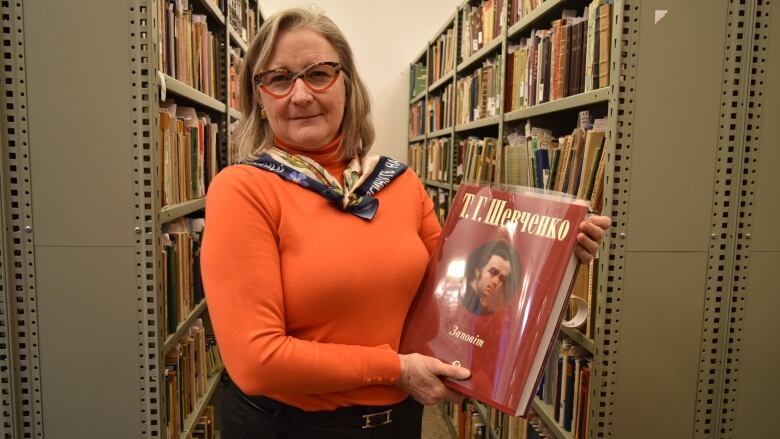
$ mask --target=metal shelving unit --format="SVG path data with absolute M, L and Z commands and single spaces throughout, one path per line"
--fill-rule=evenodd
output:
M 497 115 L 483 118 L 463 124 L 456 124 L 455 129 L 456 132 L 461 132 L 491 126 L 498 126 L 501 121 L 501 116 Z
M 219 100 L 158 71 L 158 1 L 92 2 L 77 0 L 73 2 L 14 2 L 6 5 L 3 33 L 6 50 L 2 99 L 3 131 L 0 135 L 3 238 L 0 242 L 0 290 L 5 311 L 1 313 L 0 360 L 4 407 L 0 429 L 2 437 L 100 437 L 166 439 L 164 354 L 183 338 L 192 322 L 205 315 L 206 303 L 201 301 L 170 337 L 162 326 L 164 305 L 160 233 L 163 224 L 205 208 L 203 198 L 161 208 L 158 100 L 167 98 L 208 113 L 226 129 L 228 114 L 226 80 L 217 85 Z M 190 0 L 195 11 L 207 15 L 211 32 L 224 43 L 231 41 L 225 15 L 208 0 Z M 209 391 L 187 421 L 186 438 L 218 384 L 218 374 L 211 378 Z M 62 87 L 62 78 L 94 78 L 97 73 L 101 80 L 88 87 Z M 35 131 L 35 156 L 29 154 L 31 129 Z M 220 51 L 219 71 L 228 64 Z
M 159 220 L 161 224 L 169 222 L 173 220 L 187 215 L 205 208 L 205 198 L 201 198 L 192 200 L 177 204 L 165 206 L 161 209 Z
M 168 336 L 165 340 L 162 350 L 163 354 L 168 352 L 186 335 L 188 330 L 192 327 L 192 325 L 197 319 L 201 317 L 206 309 L 206 301 L 204 300 L 199 303 L 177 327 L 176 331 Z
M 553 101 L 540 104 L 506 113 L 504 115 L 504 121 L 508 122 L 517 120 L 526 119 L 542 115 L 549 114 L 582 107 L 587 107 L 596 104 L 605 103 L 609 101 L 610 95 L 609 91 L 610 87 L 605 87 L 599 89 L 575 95 L 570 96 Z
M 555 421 L 554 414 L 554 408 L 537 398 L 535 398 L 532 405 L 534 412 L 538 414 L 545 424 L 553 433 L 557 439 L 573 439 L 572 434 L 565 430 Z
M 457 72 L 461 73 L 466 70 L 479 61 L 487 57 L 501 47 L 504 41 L 503 37 L 498 37 L 473 54 L 467 59 L 463 61 L 457 65 Z
M 581 108 L 595 108 L 607 118 L 607 162 L 603 203 L 614 224 L 601 249 L 593 340 L 568 327 L 560 332 L 592 354 L 588 439 L 687 437 L 702 439 L 780 436 L 780 427 L 764 422 L 778 410 L 777 391 L 767 391 L 766 383 L 776 381 L 770 365 L 780 361 L 780 348 L 762 327 L 772 327 L 767 309 L 780 307 L 780 296 L 771 292 L 780 281 L 780 250 L 780 241 L 771 230 L 780 210 L 776 201 L 780 184 L 780 151 L 774 147 L 780 134 L 777 124 L 767 126 L 780 107 L 780 90 L 768 79 L 779 72 L 780 32 L 768 32 L 780 17 L 777 1 L 756 0 L 670 5 L 659 0 L 615 0 L 613 4 L 610 86 L 454 127 L 453 139 L 469 130 L 498 128 L 498 138 L 503 138 L 506 123 L 538 119 L 554 124 L 556 114 L 572 114 Z M 453 83 L 482 59 L 496 53 L 507 54 L 506 46 L 531 30 L 546 26 L 558 11 L 583 7 L 589 2 L 574 0 L 547 0 L 504 32 L 503 36 L 457 65 Z M 555 427 L 549 407 L 536 400 L 534 409 L 560 439 L 569 439 L 571 435 Z M 427 138 L 450 134 L 441 130 L 428 134 Z M 680 53 L 698 55 L 680 59 Z
M 453 131 L 453 127 L 448 127 L 443 129 L 427 133 L 427 137 L 430 138 L 439 137 L 449 135 L 451 135 Z
M 425 183 L 426 186 L 431 186 L 449 190 L 452 187 L 449 183 L 431 180 L 426 180 Z
M 193 430 L 197 425 L 198 420 L 207 406 L 220 383 L 223 368 L 207 380 L 207 390 L 203 397 L 198 400 L 193 411 L 184 421 L 184 428 L 180 434 L 180 439 L 191 439 Z
M 428 87 L 428 93 L 430 93 L 434 91 L 443 85 L 452 80 L 454 73 L 455 72 L 451 71 L 442 76 L 441 78 L 432 84 Z

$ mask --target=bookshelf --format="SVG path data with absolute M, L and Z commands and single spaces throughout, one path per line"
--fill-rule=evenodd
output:
M 413 141 L 425 143 L 448 135 L 452 142 L 469 135 L 497 137 L 501 145 L 512 130 L 529 120 L 562 136 L 574 126 L 578 112 L 587 108 L 593 117 L 606 119 L 606 161 L 602 211 L 613 218 L 613 227 L 602 246 L 594 288 L 596 295 L 593 338 L 573 329 L 561 328 L 561 334 L 592 356 L 587 438 L 620 438 L 693 437 L 697 439 L 777 436 L 780 428 L 765 422 L 779 408 L 772 364 L 780 360 L 780 349 L 763 328 L 774 326 L 767 310 L 780 305 L 776 290 L 780 273 L 769 268 L 780 266 L 780 243 L 770 226 L 779 213 L 778 198 L 780 155 L 774 147 L 780 134 L 776 123 L 768 126 L 765 121 L 777 119 L 780 94 L 767 78 L 779 71 L 780 35 L 769 31 L 778 21 L 778 2 L 762 0 L 730 1 L 673 7 L 659 0 L 616 0 L 612 2 L 608 85 L 512 111 L 505 109 L 506 83 L 501 84 L 499 115 L 458 124 L 450 130 L 427 130 Z M 463 60 L 459 55 L 452 83 L 468 75 L 485 60 L 500 54 L 503 59 L 501 78 L 506 78 L 508 46 L 531 35 L 532 30 L 549 29 L 565 9 L 574 9 L 580 17 L 588 0 L 546 0 L 513 24 L 507 16 L 502 34 Z M 533 408 L 556 439 L 574 437 L 557 425 L 552 407 L 537 398 Z M 448 193 L 450 201 L 459 184 L 451 172 L 447 182 L 422 179 L 430 194 Z M 462 12 L 468 6 L 480 6 L 480 1 L 464 1 L 454 14 L 460 45 Z M 449 24 L 449 20 L 426 45 L 427 51 Z M 707 56 L 685 57 L 680 54 L 699 53 L 708 46 Z M 428 97 L 442 85 L 438 82 L 427 90 Z
M 0 196 L 3 228 L 0 244 L 0 291 L 2 295 L 0 368 L 4 407 L 0 432 L 3 437 L 89 437 L 166 438 L 165 355 L 187 337 L 197 319 L 205 320 L 208 334 L 207 304 L 202 300 L 179 323 L 175 332 L 169 335 L 164 323 L 163 265 L 160 236 L 165 224 L 203 212 L 204 197 L 162 207 L 159 110 L 165 98 L 208 115 L 219 126 L 222 149 L 228 144 L 228 117 L 241 118 L 228 104 L 228 47 L 232 44 L 246 50 L 247 43 L 230 26 L 215 0 L 189 0 L 195 14 L 202 14 L 220 49 L 214 55 L 220 79 L 210 95 L 163 71 L 158 63 L 160 25 L 155 15 L 162 3 L 154 0 L 131 0 L 124 2 L 2 2 L 6 67 L 3 72 Z M 179 437 L 189 437 L 219 383 L 219 374 L 211 375 L 205 394 L 199 397 Z

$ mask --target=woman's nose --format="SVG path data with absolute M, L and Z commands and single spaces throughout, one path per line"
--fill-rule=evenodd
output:
M 293 88 L 291 96 L 292 103 L 305 103 L 312 100 L 312 96 L 311 92 L 308 87 L 304 82 L 303 78 L 296 78 L 293 84 Z

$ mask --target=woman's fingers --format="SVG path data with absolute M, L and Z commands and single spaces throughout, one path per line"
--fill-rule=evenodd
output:
M 444 363 L 435 358 L 417 354 L 399 355 L 401 362 L 401 375 L 396 385 L 411 395 L 414 399 L 423 404 L 429 405 L 437 403 L 444 399 L 456 401 L 463 398 L 447 387 L 442 382 L 440 376 L 444 376 L 457 379 L 466 379 L 471 373 L 464 368 Z
M 598 251 L 600 244 L 603 240 L 606 231 L 611 225 L 611 218 L 604 216 L 592 216 L 580 223 L 580 232 L 577 237 L 577 246 L 575 249 L 575 254 L 582 263 L 587 263 L 595 257 Z

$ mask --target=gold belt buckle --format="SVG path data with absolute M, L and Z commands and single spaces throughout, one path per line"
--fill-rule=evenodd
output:
M 392 409 L 385 411 L 366 415 L 362 415 L 365 423 L 362 427 L 362 429 L 374 428 L 375 427 L 387 424 L 392 422 L 391 415 Z M 376 417 L 381 417 L 381 420 L 375 422 L 373 419 Z

